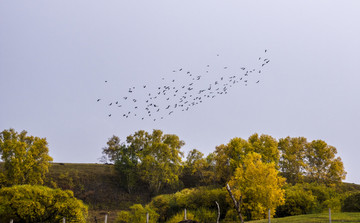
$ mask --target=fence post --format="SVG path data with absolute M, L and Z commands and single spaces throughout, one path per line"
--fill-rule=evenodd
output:
M 150 213 L 146 212 L 146 223 L 149 223 L 149 214 Z
M 187 220 L 187 211 L 185 207 L 184 214 L 184 220 Z
M 12 220 L 11 218 L 10 223 L 13 223 L 13 219 Z
M 329 208 L 329 222 L 331 223 L 331 208 Z
M 271 215 L 270 217 L 271 212 L 269 211 L 271 211 L 269 207 L 268 212 L 268 223 L 271 223 Z
M 107 223 L 108 214 L 105 214 L 105 223 Z
M 66 221 L 65 217 L 63 217 L 63 223 L 67 222 Z

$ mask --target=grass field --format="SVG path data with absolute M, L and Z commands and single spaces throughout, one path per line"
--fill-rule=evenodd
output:
M 271 219 L 271 223 L 329 223 L 329 217 L 328 213 L 323 213 L 319 214 L 302 215 L 280 218 L 275 218 Z M 360 221 L 360 212 L 352 213 L 346 212 L 344 213 L 332 213 L 332 222 L 359 223 Z M 92 211 L 88 219 L 88 222 L 94 222 L 94 215 L 98 216 L 97 218 L 98 222 L 104 222 L 105 212 L 96 211 Z M 109 214 L 108 223 L 112 223 L 115 222 L 116 214 L 117 213 L 113 212 Z M 252 221 L 246 221 L 252 223 L 268 223 L 267 219 L 262 220 Z M 239 223 L 237 222 L 229 222 L 219 221 L 225 223 Z M 213 222 L 216 222 L 215 218 Z M 206 223 L 211 223 L 210 221 Z
M 319 214 L 315 214 L 301 215 L 288 217 L 271 219 L 271 223 L 328 223 L 329 221 L 329 214 L 327 213 L 323 213 Z M 343 213 L 332 213 L 331 215 L 332 221 L 330 222 L 338 222 L 355 223 L 355 222 L 359 223 L 360 221 L 360 214 L 359 212 L 353 213 L 345 212 Z M 264 220 L 250 221 L 248 222 L 255 223 L 268 223 L 268 219 Z

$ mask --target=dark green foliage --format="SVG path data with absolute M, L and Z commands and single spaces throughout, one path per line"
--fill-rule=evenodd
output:
M 360 212 L 360 192 L 352 194 L 346 198 L 343 202 L 341 209 L 344 212 Z
M 278 207 L 277 206 L 276 213 L 276 217 L 280 217 L 291 216 L 295 215 L 308 214 L 313 212 L 316 205 L 316 197 L 313 195 L 311 190 L 304 190 L 304 188 L 302 185 L 298 184 L 299 185 L 287 187 L 286 189 L 285 196 L 285 204 Z
M 278 207 L 276 211 L 276 216 L 280 217 L 304 214 L 316 213 L 320 213 L 327 210 L 330 208 L 334 211 L 339 211 L 341 206 L 341 201 L 343 197 L 344 192 L 339 191 L 336 187 L 329 187 L 323 184 L 310 183 L 305 183 L 303 184 L 297 184 L 293 186 L 288 186 L 285 189 L 286 193 L 285 200 L 285 204 Z
M 165 134 L 160 130 L 153 130 L 152 134 L 143 130 L 140 130 L 127 137 L 126 143 L 120 143 L 120 139 L 116 136 L 112 136 L 107 143 L 107 147 L 103 148 L 103 160 L 109 160 L 114 163 L 121 179 L 121 185 L 128 190 L 131 194 L 138 184 L 147 185 L 152 194 L 157 194 L 166 187 L 175 188 L 179 185 L 179 177 L 181 170 L 181 158 L 183 155 L 180 150 L 184 143 L 178 136 L 170 134 Z

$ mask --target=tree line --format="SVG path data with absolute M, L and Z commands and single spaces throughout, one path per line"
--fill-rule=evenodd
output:
M 324 140 L 314 140 L 309 143 L 305 137 L 286 137 L 278 140 L 269 135 L 260 135 L 256 133 L 245 139 L 237 137 L 232 139 L 226 144 L 216 146 L 215 150 L 206 156 L 196 149 L 191 150 L 184 161 L 182 160 L 184 153 L 180 150 L 185 144 L 178 136 L 171 134 L 165 134 L 160 130 L 153 130 L 152 133 L 141 130 L 127 137 L 125 141 L 121 142 L 119 137 L 114 135 L 107 141 L 107 146 L 103 148 L 103 154 L 102 161 L 107 162 L 112 162 L 122 178 L 122 185 L 130 193 L 140 182 L 145 183 L 154 194 L 158 194 L 164 187 L 175 187 L 181 184 L 188 186 L 224 185 L 231 180 L 239 166 L 243 166 L 246 158 L 251 155 L 261 160 L 265 164 L 272 164 L 275 169 L 279 171 L 279 176 L 284 177 L 289 184 L 317 182 L 331 185 L 339 183 L 345 179 L 346 173 L 340 157 L 336 156 L 337 150 L 334 146 L 328 145 Z
M 283 216 L 318 212 L 329 206 L 339 208 L 343 200 L 349 199 L 348 204 L 343 206 L 349 209 L 358 196 L 340 197 L 338 189 L 346 175 L 341 158 L 336 156 L 337 150 L 322 140 L 307 141 L 305 137 L 286 137 L 278 140 L 268 135 L 253 134 L 247 139 L 237 137 L 232 139 L 226 144 L 216 146 L 214 151 L 206 155 L 195 149 L 189 151 L 185 159 L 181 149 L 186 144 L 177 135 L 164 133 L 156 129 L 151 132 L 140 130 L 129 136 L 123 142 L 115 135 L 110 138 L 102 150 L 104 162 L 112 162 L 119 177 L 120 186 L 132 195 L 145 189 L 151 192 L 152 201 L 144 207 L 139 204 L 130 207 L 129 211 L 119 212 L 118 222 L 137 222 L 137 213 L 147 212 L 152 213 L 151 222 L 176 222 L 181 216 L 180 209 L 189 208 L 189 215 L 206 222 L 214 215 L 210 210 L 215 207 L 214 201 L 219 202 L 225 210 L 220 219 L 237 220 L 243 216 L 245 220 L 265 218 L 270 208 L 272 216 Z M 69 220 L 74 219 L 79 222 L 86 221 L 87 207 L 73 196 L 72 191 L 63 191 L 57 188 L 51 189 L 42 186 L 52 158 L 48 154 L 47 139 L 27 135 L 26 130 L 18 133 L 13 129 L 0 132 L 0 153 L 3 163 L 0 175 L 0 220 L 16 219 L 20 221 L 29 222 L 37 221 L 51 222 L 66 215 Z M 230 188 L 237 201 L 233 204 L 224 187 Z M 29 202 L 36 205 L 36 210 L 30 207 Z M 159 195 L 166 192 L 169 195 Z M 44 210 L 51 210 L 50 214 Z
M 314 140 L 309 143 L 305 137 L 286 137 L 278 140 L 269 135 L 255 133 L 247 139 L 237 137 L 232 139 L 226 144 L 216 146 L 215 150 L 206 156 L 196 149 L 192 149 L 182 161 L 184 153 L 180 150 L 185 144 L 178 136 L 171 134 L 165 134 L 160 130 L 153 130 L 151 133 L 141 130 L 129 135 L 123 143 L 118 136 L 112 136 L 104 147 L 102 161 L 107 162 L 112 162 L 121 179 L 121 186 L 130 193 L 146 186 L 153 196 L 166 192 L 187 188 L 203 186 L 221 188 L 223 193 L 227 184 L 235 196 L 234 204 L 227 203 L 228 206 L 235 206 L 239 217 L 230 211 L 226 218 L 245 220 L 265 218 L 270 208 L 272 217 L 278 212 L 277 216 L 281 216 L 314 212 L 325 207 L 330 198 L 320 202 L 313 194 L 317 193 L 316 185 L 322 185 L 321 190 L 326 197 L 330 192 L 323 188 L 333 187 L 340 184 L 345 178 L 346 174 L 341 158 L 336 156 L 337 152 L 336 148 L 321 140 Z M 314 189 L 313 193 L 310 188 L 304 195 L 299 189 L 301 185 Z M 124 211 L 121 215 L 122 222 L 127 222 L 124 216 L 132 216 L 129 212 Z M 171 216 L 161 220 L 160 222 L 168 221 Z M 300 205 L 299 201 L 306 199 L 305 203 Z M 213 202 L 204 206 L 214 206 Z M 292 197 L 294 190 L 297 197 Z M 160 212 L 155 206 L 155 213 Z

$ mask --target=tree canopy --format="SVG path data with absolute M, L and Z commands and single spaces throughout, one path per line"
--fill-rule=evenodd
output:
M 306 138 L 302 137 L 291 138 L 290 136 L 279 140 L 279 144 L 278 148 L 281 153 L 280 163 L 280 167 L 283 176 L 287 178 L 287 182 L 292 184 L 301 183 L 304 181 L 331 184 L 338 183 L 345 179 L 346 173 L 340 157 L 336 157 L 337 151 L 335 147 L 329 145 L 322 140 L 313 140 L 312 142 L 308 142 Z
M 278 144 L 276 139 L 268 135 L 259 135 L 255 133 L 246 140 L 238 137 L 231 139 L 229 143 L 225 145 L 224 144 L 217 146 L 214 153 L 215 153 L 216 169 L 217 180 L 222 184 L 224 184 L 229 181 L 231 177 L 234 173 L 236 168 L 243 163 L 244 157 L 251 152 L 255 152 L 261 155 L 263 162 L 269 163 L 273 162 L 277 166 L 279 159 L 279 151 L 277 147 Z
M 280 166 L 281 171 L 283 176 L 286 178 L 288 183 L 292 184 L 301 183 L 303 180 L 307 165 L 306 163 L 305 156 L 307 142 L 306 138 L 302 137 L 298 137 L 294 138 L 287 137 L 279 140 L 278 147 L 281 153 Z
M 127 137 L 126 142 L 121 144 L 119 139 L 116 135 L 109 139 L 107 147 L 103 148 L 103 153 L 108 156 L 109 160 L 114 161 L 115 167 L 119 172 L 129 192 L 134 188 L 137 182 L 141 181 L 147 184 L 151 192 L 156 194 L 166 185 L 170 186 L 175 185 L 179 182 L 179 177 L 182 166 L 181 158 L 183 154 L 180 150 L 184 143 L 178 136 L 171 134 L 165 134 L 160 130 L 155 130 L 151 133 L 141 130 Z
M 27 132 L 25 131 L 18 133 L 13 129 L 1 131 L 0 135 L 0 150 L 1 158 L 4 162 L 4 172 L 0 174 L 1 181 L 5 183 L 5 185 L 26 184 L 43 184 L 45 175 L 48 171 L 49 164 L 53 159 L 48 154 L 49 151 L 46 139 L 32 136 L 27 136 Z
M 313 140 L 312 142 L 307 144 L 306 157 L 308 161 L 307 170 L 307 175 L 311 181 L 317 182 L 334 183 L 340 182 L 345 179 L 346 173 L 344 169 L 343 164 L 340 157 L 336 157 L 337 151 L 335 147 L 329 145 L 322 140 Z

